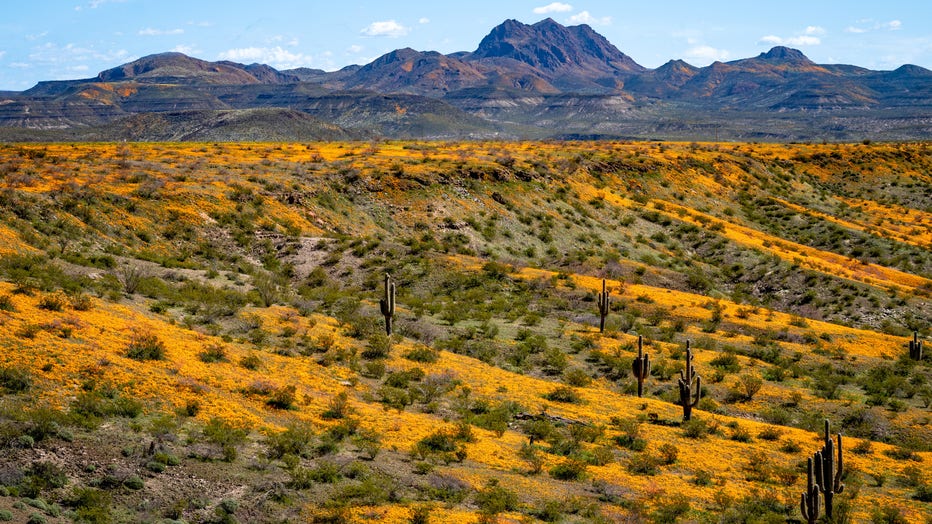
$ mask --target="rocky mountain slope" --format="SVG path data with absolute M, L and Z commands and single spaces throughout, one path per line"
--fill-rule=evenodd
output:
M 700 139 L 823 140 L 898 140 L 927 138 L 928 121 L 932 113 L 932 71 L 907 64 L 893 71 L 873 71 L 853 66 L 815 64 L 799 51 L 778 46 L 760 56 L 697 68 L 676 59 L 654 70 L 639 65 L 587 25 L 566 27 L 548 18 L 531 26 L 511 19 L 492 29 L 474 51 L 448 54 L 404 48 L 392 51 L 368 64 L 330 72 L 308 69 L 277 71 L 267 65 L 204 61 L 177 53 L 151 55 L 84 80 L 44 82 L 22 93 L 6 93 L 0 101 L 0 127 L 53 130 L 102 126 L 134 114 L 189 111 L 233 111 L 269 107 L 299 111 L 358 133 L 383 136 L 436 138 L 475 137 L 536 138 L 570 136 Z M 38 138 L 81 136 L 81 132 L 36 134 Z M 5 131 L 0 136 L 22 136 L 22 132 Z M 326 138 L 310 132 L 306 138 Z

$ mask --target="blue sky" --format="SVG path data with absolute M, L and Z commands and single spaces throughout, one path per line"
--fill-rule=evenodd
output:
M 391 50 L 404 47 L 444 52 L 472 51 L 491 28 L 509 18 L 532 24 L 548 16 L 565 25 L 588 24 L 640 64 L 654 68 L 675 57 L 697 66 L 755 56 L 778 44 L 800 49 L 817 63 L 847 63 L 875 69 L 893 69 L 907 62 L 932 69 L 932 1 L 865 1 L 785 0 L 774 2 L 694 1 L 640 2 L 601 0 L 532 1 L 472 0 L 467 2 L 363 1 L 238 1 L 214 2 L 195 0 L 21 0 L 4 2 L 0 24 L 0 90 L 24 90 L 41 80 L 88 78 L 103 70 L 155 52 L 178 51 L 203 59 L 266 63 L 280 69 L 303 66 L 331 70 L 350 64 L 363 64 Z

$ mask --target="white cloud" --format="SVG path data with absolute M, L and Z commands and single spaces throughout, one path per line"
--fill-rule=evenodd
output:
M 860 34 L 878 30 L 885 30 L 894 31 L 902 29 L 902 22 L 899 20 L 893 20 L 886 22 L 879 22 L 873 19 L 862 19 L 857 21 L 857 26 L 848 26 L 845 30 L 846 33 Z
M 43 38 L 48 35 L 48 31 L 45 31 L 40 33 L 34 34 L 30 34 L 25 36 L 26 40 L 30 41 L 34 41 Z
M 181 45 L 177 45 L 169 51 L 180 53 L 191 56 L 196 55 L 201 53 L 200 49 L 194 46 L 189 45 Z
M 312 58 L 301 53 L 293 53 L 278 46 L 273 47 L 253 47 L 232 49 L 222 52 L 218 56 L 219 59 L 247 63 L 259 63 L 266 64 L 279 69 L 290 69 L 305 66 L 312 62 Z
M 26 63 L 22 62 L 14 62 L 10 64 L 11 69 L 12 68 L 21 69 L 27 69 L 32 67 L 31 64 Z
M 782 46 L 812 46 L 821 44 L 821 39 L 811 34 L 805 34 L 789 37 L 781 37 L 774 35 L 768 35 L 760 38 L 758 43 Z M 812 26 L 806 28 L 806 32 L 809 33 Z
M 536 7 L 533 9 L 533 13 L 538 14 L 546 14 L 558 12 L 567 12 L 573 9 L 572 5 L 564 3 L 558 2 L 554 2 L 545 6 Z
M 354 54 L 358 54 L 364 50 L 363 46 L 357 45 L 351 45 L 347 50 L 347 52 Z
M 597 25 L 610 25 L 612 20 L 610 16 L 602 17 L 594 17 L 587 11 L 581 11 L 581 12 L 570 17 L 569 20 L 571 23 Z
M 179 28 L 166 30 L 151 28 L 146 28 L 138 31 L 138 35 L 143 36 L 155 36 L 176 35 L 184 34 L 184 30 Z
M 890 30 L 897 30 L 901 29 L 902 23 L 900 20 L 892 20 L 892 21 L 882 24 L 881 23 L 882 28 Z
M 699 64 L 707 64 L 716 61 L 725 61 L 729 56 L 729 52 L 726 50 L 719 49 L 706 45 L 699 45 L 691 48 L 686 51 L 685 56 L 687 62 Z
M 823 35 L 827 32 L 825 29 L 819 26 L 807 26 L 805 30 L 805 35 Z
M 426 17 L 420 17 L 418 21 L 419 24 L 426 24 L 430 23 L 430 19 Z
M 377 21 L 372 23 L 368 26 L 360 31 L 363 34 L 367 36 L 379 36 L 398 37 L 406 35 L 411 30 L 394 20 L 388 20 L 386 21 Z
M 0 59 L 1 59 L 5 56 L 6 52 L 5 50 L 0 50 Z

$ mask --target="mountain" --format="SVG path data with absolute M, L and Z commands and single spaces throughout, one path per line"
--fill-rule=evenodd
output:
M 549 18 L 531 25 L 508 19 L 491 30 L 474 50 L 445 54 L 402 47 L 363 65 L 353 65 L 334 72 L 305 68 L 279 71 L 265 64 L 240 64 L 228 61 L 211 62 L 173 52 L 150 55 L 81 80 L 42 82 L 27 91 L 0 95 L 0 126 L 30 129 L 62 129 L 95 128 L 140 114 L 242 111 L 261 107 L 301 112 L 361 136 L 412 138 L 487 138 L 598 137 L 761 140 L 911 140 L 928 138 L 927 122 L 932 112 L 932 71 L 910 64 L 891 71 L 875 71 L 851 65 L 817 64 L 799 50 L 778 46 L 754 57 L 696 67 L 681 60 L 672 60 L 653 70 L 640 65 L 587 25 L 564 26 Z M 279 136 L 270 121 L 268 137 Z M 2 136 L 23 136 L 29 133 L 17 131 Z

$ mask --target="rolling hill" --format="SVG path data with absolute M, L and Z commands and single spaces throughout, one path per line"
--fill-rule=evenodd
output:
M 782 522 L 799 519 L 807 459 L 824 446 L 826 420 L 843 457 L 838 479 L 846 485 L 832 503 L 837 520 L 852 522 L 929 522 L 932 360 L 907 349 L 929 339 L 932 322 L 932 158 L 928 144 L 754 144 L 629 142 L 367 141 L 351 142 L 0 144 L 0 510 L 1 519 L 39 522 L 361 522 L 379 519 L 389 522 Z M 678 381 L 689 356 L 700 379 L 687 388 L 695 408 L 686 422 Z M 651 363 L 641 398 L 631 372 L 640 342 Z M 162 133 L 170 114 L 133 116 Z M 600 332 L 600 292 L 610 298 Z M 271 116 L 315 127 L 291 112 Z M 214 124 L 227 114 L 204 113 L 197 120 Z

